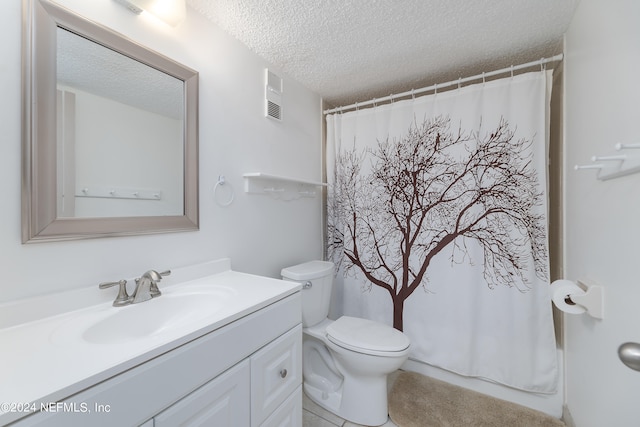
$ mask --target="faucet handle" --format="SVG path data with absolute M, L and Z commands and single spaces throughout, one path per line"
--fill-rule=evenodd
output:
M 99 284 L 99 289 L 104 289 L 119 285 L 119 289 L 118 294 L 116 298 L 113 303 L 113 306 L 122 306 L 130 304 L 131 299 L 127 292 L 126 287 L 127 280 L 122 279 L 122 280 L 115 282 L 104 282 Z
M 153 297 L 161 295 L 161 291 L 158 289 L 157 282 L 153 282 L 151 283 L 150 292 Z M 159 273 L 158 273 L 161 277 L 160 279 L 171 274 L 171 270 L 166 270 Z
M 150 292 L 151 297 L 156 297 L 161 295 L 161 291 L 159 289 L 157 285 L 157 281 L 160 281 L 162 278 L 171 274 L 171 270 L 166 270 L 159 273 L 155 271 L 153 272 L 159 274 L 159 278 L 151 281 L 149 292 Z

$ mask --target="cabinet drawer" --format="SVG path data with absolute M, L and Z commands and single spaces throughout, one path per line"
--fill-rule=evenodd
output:
M 293 394 L 289 396 L 281 406 L 277 408 L 275 412 L 268 417 L 260 427 L 298 427 L 302 426 L 302 387 L 300 384 Z
M 254 354 L 251 358 L 251 426 L 258 426 L 287 399 L 292 392 L 302 384 L 302 326 L 298 325 Z

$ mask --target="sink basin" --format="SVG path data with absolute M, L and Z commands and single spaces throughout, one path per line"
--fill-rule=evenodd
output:
M 117 308 L 113 307 L 104 308 L 104 306 L 94 312 L 87 310 L 80 315 L 71 318 L 54 332 L 53 340 L 62 342 L 78 338 L 84 342 L 96 344 L 116 344 L 137 340 L 150 339 L 190 327 L 196 327 L 205 320 L 210 318 L 231 305 L 238 292 L 231 287 L 198 285 L 170 288 L 160 296 L 144 302 Z

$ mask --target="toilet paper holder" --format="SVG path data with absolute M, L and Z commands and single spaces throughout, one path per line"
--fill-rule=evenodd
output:
M 569 304 L 575 304 L 584 307 L 587 313 L 591 316 L 598 319 L 603 319 L 604 314 L 603 299 L 603 288 L 598 285 L 590 285 L 577 280 L 577 284 L 586 292 L 583 294 L 569 294 L 567 299 L 564 300 Z

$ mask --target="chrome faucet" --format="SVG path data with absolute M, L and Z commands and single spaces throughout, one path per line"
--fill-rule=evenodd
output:
M 158 289 L 157 282 L 161 281 L 163 276 L 169 275 L 171 271 L 166 271 L 159 273 L 154 270 L 149 270 L 143 274 L 139 279 L 135 279 L 136 287 L 134 292 L 131 298 L 132 298 L 131 304 L 140 303 L 161 295 L 161 291 Z
M 99 284 L 99 288 L 102 289 L 108 288 L 119 284 L 119 290 L 118 295 L 112 305 L 118 307 L 143 302 L 161 295 L 161 291 L 158 289 L 157 282 L 161 281 L 162 277 L 172 274 L 170 270 L 164 271 L 160 273 L 154 270 L 149 270 L 143 274 L 140 278 L 135 279 L 136 286 L 133 295 L 129 296 L 127 292 L 126 285 L 127 281 L 123 279 L 117 282 L 105 282 Z

